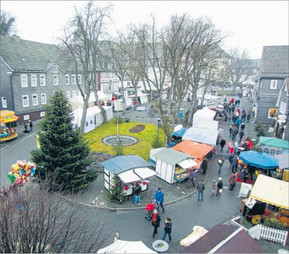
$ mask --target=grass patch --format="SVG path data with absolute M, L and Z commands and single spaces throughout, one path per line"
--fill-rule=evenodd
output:
M 151 124 L 147 124 L 135 122 L 123 122 L 118 125 L 118 131 L 119 135 L 125 135 L 132 136 L 138 139 L 139 141 L 137 144 L 129 146 L 124 146 L 122 152 L 125 155 L 131 155 L 136 154 L 148 161 L 150 152 L 152 148 L 152 144 L 155 139 L 157 132 L 157 125 Z M 115 148 L 112 146 L 106 145 L 102 143 L 102 139 L 108 136 L 116 135 L 117 130 L 116 129 L 117 127 L 113 118 L 112 120 L 104 124 L 92 131 L 88 133 L 84 134 L 84 139 L 88 142 L 91 152 L 99 152 L 114 155 L 116 154 Z M 135 133 L 128 131 L 137 125 L 145 125 L 145 128 L 141 132 Z M 160 130 L 160 140 L 164 147 L 165 144 L 165 137 L 161 128 Z

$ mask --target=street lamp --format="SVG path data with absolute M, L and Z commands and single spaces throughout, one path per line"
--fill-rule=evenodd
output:
M 159 134 L 160 124 L 160 120 L 162 119 L 158 118 L 157 121 L 157 138 L 159 138 Z

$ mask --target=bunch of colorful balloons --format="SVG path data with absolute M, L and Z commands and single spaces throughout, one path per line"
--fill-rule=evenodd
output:
M 31 179 L 29 178 L 35 174 L 35 163 L 31 162 L 27 162 L 24 160 L 18 160 L 16 163 L 12 164 L 10 171 L 8 174 L 8 177 L 11 183 L 15 183 L 16 185 L 20 187 L 23 186 L 26 182 L 30 180 Z

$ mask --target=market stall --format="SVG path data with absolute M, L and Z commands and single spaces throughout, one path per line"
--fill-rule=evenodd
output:
M 196 162 L 200 163 L 207 155 L 209 153 L 214 150 L 214 147 L 209 145 L 205 144 L 198 143 L 190 140 L 184 140 L 171 149 L 173 149 L 180 152 L 185 153 L 191 156 L 196 158 Z
M 243 216 L 247 216 L 245 218 L 255 224 L 268 220 L 275 221 L 282 223 L 284 227 L 289 227 L 289 186 L 288 182 L 287 182 L 270 177 L 260 174 L 257 179 L 251 190 L 249 198 L 246 200 L 243 212 Z
M 285 140 L 272 137 L 268 137 L 260 136 L 258 145 L 261 150 L 261 152 L 271 155 L 273 157 L 284 152 L 289 152 L 289 142 Z
M 218 130 L 214 129 L 208 129 L 192 127 L 188 129 L 187 129 L 185 133 L 182 138 L 182 140 L 190 140 L 195 141 L 201 143 L 207 144 L 212 146 L 216 146 L 217 139 L 219 134 Z
M 113 184 L 113 177 L 116 173 L 118 175 L 122 183 L 123 188 L 123 192 L 125 196 L 131 195 L 133 188 L 137 182 L 140 183 L 143 192 L 148 189 L 149 178 L 157 174 L 153 169 L 153 166 L 146 161 L 140 157 L 136 155 L 126 155 L 124 156 L 118 156 L 103 162 L 101 164 L 104 170 L 104 187 L 108 190 L 110 190 Z
M 190 169 L 197 165 L 197 163 L 193 160 L 192 159 L 190 155 L 176 151 L 172 149 L 165 148 L 160 151 L 153 156 L 156 158 L 156 168 L 157 176 L 162 179 L 169 183 L 181 182 L 182 181 L 188 178 L 189 174 L 189 169 Z
M 281 176 L 283 181 L 285 181 L 289 182 L 289 153 L 283 153 L 275 156 L 275 157 L 278 161 L 278 163 L 279 167 L 278 167 L 281 172 Z
M 209 121 L 213 121 L 216 114 L 216 112 L 212 110 L 211 110 L 207 107 L 205 107 L 201 109 L 196 111 L 193 116 L 193 127 L 196 122 L 200 122 L 205 120 Z

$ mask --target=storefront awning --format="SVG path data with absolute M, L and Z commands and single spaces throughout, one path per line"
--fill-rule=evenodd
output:
M 182 167 L 183 169 L 187 169 L 193 167 L 197 165 L 197 163 L 191 159 L 186 159 L 188 160 L 184 160 L 178 163 L 178 165 Z
M 157 174 L 156 171 L 150 169 L 146 167 L 144 168 L 138 168 L 134 169 L 134 171 L 140 178 L 145 179 L 146 179 L 153 176 Z
M 133 170 L 130 170 L 119 174 L 118 175 L 122 182 L 125 184 L 137 181 L 140 181 L 141 179 L 140 177 L 133 172 Z

